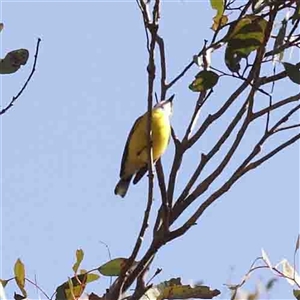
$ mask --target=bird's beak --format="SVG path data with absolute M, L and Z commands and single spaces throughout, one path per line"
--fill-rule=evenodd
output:
M 172 115 L 173 107 L 173 102 L 172 102 L 175 96 L 176 95 L 172 95 L 170 98 L 159 103 L 159 106 L 163 108 L 169 117 L 170 116 Z
M 172 102 L 175 96 L 175 94 L 173 95 L 168 99 L 167 100 L 163 100 L 155 105 L 155 107 L 160 107 L 164 106 L 169 103 L 172 105 L 173 104 Z
M 165 101 L 167 102 L 171 102 L 171 104 L 175 96 L 175 94 L 174 94 L 167 100 Z

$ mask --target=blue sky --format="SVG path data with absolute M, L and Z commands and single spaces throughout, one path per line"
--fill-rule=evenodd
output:
M 84 269 L 90 269 L 99 266 L 108 260 L 107 250 L 100 241 L 108 245 L 113 257 L 125 257 L 130 254 L 140 226 L 146 202 L 147 179 L 132 187 L 124 200 L 112 194 L 118 177 L 122 152 L 129 131 L 135 119 L 146 110 L 147 85 L 145 35 L 141 17 L 135 1 L 105 2 L 1 1 L 1 19 L 5 27 L 1 34 L 2 57 L 11 49 L 28 48 L 31 54 L 27 65 L 14 75 L 2 77 L 2 103 L 3 107 L 16 94 L 29 74 L 38 36 L 42 39 L 36 73 L 28 88 L 12 109 L 1 118 L 2 176 L 1 203 L 2 247 L 1 278 L 11 278 L 14 263 L 19 256 L 26 265 L 28 277 L 33 278 L 50 294 L 71 275 L 76 249 L 81 248 L 85 251 Z M 260 168 L 247 174 L 227 193 L 206 211 L 201 220 L 185 236 L 163 247 L 153 264 L 153 273 L 158 266 L 163 269 L 156 282 L 180 276 L 184 284 L 199 281 L 224 292 L 223 300 L 228 297 L 224 283 L 239 283 L 254 259 L 261 254 L 261 248 L 265 249 L 273 263 L 285 258 L 292 261 L 295 242 L 299 229 L 299 145 L 296 144 L 281 153 Z M 167 1 L 162 4 L 161 33 L 165 39 L 169 80 L 175 77 L 201 48 L 205 38 L 210 39 L 213 33 L 210 29 L 213 13 L 208 2 Z M 188 90 L 188 85 L 199 70 L 195 66 L 171 92 L 176 94 L 172 123 L 177 134 L 182 137 L 198 95 Z M 198 161 L 200 153 L 206 151 L 230 119 L 230 111 L 227 118 L 205 135 L 202 140 L 184 159 L 176 192 L 180 192 Z M 235 87 L 225 80 L 219 82 L 211 102 L 203 111 L 199 121 L 222 104 Z M 246 150 L 257 138 L 263 125 L 258 124 L 249 130 L 249 136 L 235 157 L 232 165 L 208 192 L 213 191 L 240 162 Z M 292 299 L 291 288 L 283 278 L 275 286 L 270 299 Z M 276 99 L 297 93 L 298 87 L 286 80 L 274 89 Z M 172 143 L 162 159 L 167 175 L 175 152 Z M 253 288 L 258 280 L 267 281 L 271 276 L 270 271 L 261 271 L 251 279 L 248 288 Z M 87 291 L 102 293 L 109 283 L 109 279 L 102 278 Z M 213 64 L 224 66 L 221 56 L 213 55 Z M 31 300 L 37 297 L 36 289 L 29 289 Z M 6 292 L 11 295 L 15 287 L 10 284 Z M 221 151 L 218 157 L 222 158 L 225 152 Z M 155 190 L 156 200 L 160 194 Z M 267 99 L 259 96 L 266 104 Z M 295 52 L 292 59 L 298 59 Z M 155 209 L 160 205 L 157 199 Z

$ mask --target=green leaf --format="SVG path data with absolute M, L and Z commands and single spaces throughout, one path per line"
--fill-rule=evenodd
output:
M 20 259 L 18 259 L 15 264 L 14 266 L 14 270 L 15 280 L 22 293 L 25 296 L 23 297 L 27 297 L 27 293 L 24 288 L 25 286 L 25 269 L 24 265 Z
M 218 81 L 219 77 L 215 72 L 206 70 L 202 70 L 204 71 L 200 71 L 195 77 L 195 79 L 189 86 L 190 89 L 195 92 L 199 92 L 210 89 L 216 85 Z
M 208 286 L 198 285 L 192 287 L 189 285 L 182 285 L 180 278 L 173 278 L 173 279 L 161 283 L 155 286 L 148 290 L 146 294 L 140 300 L 152 300 L 175 299 L 183 299 L 194 298 L 207 299 L 211 299 L 219 295 L 221 291 L 214 289 L 216 290 L 211 290 Z
M 0 279 L 0 282 L 3 288 L 5 288 L 7 284 L 9 281 L 10 280 L 4 280 Z
M 275 283 L 276 281 L 277 283 L 277 278 L 273 278 L 271 279 L 267 282 L 266 287 L 265 287 L 267 291 L 271 290 L 273 287 Z
M 67 300 L 65 292 L 65 289 L 63 285 L 62 285 L 58 287 L 57 286 L 55 297 L 56 300 Z
M 293 294 L 296 299 L 299 300 L 300 300 L 300 290 L 293 290 Z
M 76 297 L 74 298 L 78 298 L 81 296 L 85 289 L 86 285 L 87 284 L 94 281 L 99 279 L 101 277 L 97 274 L 91 273 L 84 273 L 86 274 L 81 274 L 68 279 L 69 280 L 65 282 L 58 287 L 57 286 L 56 293 L 56 300 L 73 300 L 74 296 Z
M 24 265 L 20 259 L 18 259 L 15 264 L 14 267 L 14 274 L 20 285 L 21 284 L 24 288 L 25 282 L 25 269 Z
M 82 249 L 78 249 L 77 251 L 76 249 L 76 261 L 72 268 L 73 268 L 74 273 L 76 274 L 81 263 L 83 259 L 84 255 L 84 253 Z
M 296 271 L 290 264 L 286 259 L 283 259 L 277 266 L 277 267 L 281 266 L 282 268 L 282 272 L 284 276 L 283 276 L 288 282 L 288 283 L 292 285 L 292 286 L 295 285 L 295 281 L 298 284 L 300 284 L 300 277 Z
M 211 7 L 216 10 L 217 10 L 217 12 L 220 16 L 223 13 L 224 9 L 224 0 L 210 0 Z
M 224 11 L 224 0 L 210 0 L 211 6 L 214 9 L 218 11 L 213 19 L 213 24 L 211 28 L 212 30 L 216 31 L 219 26 L 225 25 L 228 21 L 228 17 L 225 15 L 223 15 Z
M 254 13 L 258 13 L 265 7 L 267 3 L 266 0 L 253 0 L 252 5 L 252 9 Z
M 211 28 L 212 30 L 216 31 L 219 26 L 221 26 L 225 25 L 228 21 L 228 17 L 225 15 L 221 15 L 223 16 L 215 16 L 213 19 L 213 24 Z
M 239 20 L 240 21 L 235 21 L 230 27 L 226 36 L 225 39 L 227 41 L 231 40 L 242 28 L 249 24 L 251 24 L 252 20 L 250 17 L 245 17 Z
M 89 273 L 87 274 L 86 283 L 90 283 L 99 279 L 100 277 L 100 275 L 92 273 Z
M 6 55 L 4 59 L 0 59 L 0 74 L 10 74 L 15 72 L 19 69 L 21 65 L 25 65 L 27 62 L 29 55 L 29 54 L 28 50 L 24 49 L 19 49 L 10 52 Z
M 240 68 L 240 62 L 242 58 L 247 58 L 251 52 L 257 50 L 261 46 L 264 41 L 265 32 L 267 21 L 259 16 L 252 15 L 248 15 L 243 18 L 237 22 L 235 22 L 231 25 L 227 34 L 225 38 L 227 45 L 225 53 L 225 62 L 228 68 L 233 72 L 238 72 Z
M 119 276 L 126 263 L 129 260 L 125 258 L 116 258 L 104 264 L 98 268 L 99 273 L 105 276 Z
M 288 76 L 290 79 L 292 81 L 297 84 L 300 84 L 300 72 L 299 67 L 290 63 L 284 62 L 282 63 Z

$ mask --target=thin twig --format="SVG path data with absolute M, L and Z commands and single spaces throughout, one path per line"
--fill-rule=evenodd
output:
M 293 125 L 287 126 L 276 129 L 275 132 L 277 132 L 291 129 L 298 128 L 300 127 L 300 124 L 295 124 Z
M 51 299 L 44 290 L 40 287 L 34 282 L 27 278 L 24 279 L 27 281 L 37 288 L 46 298 L 50 300 Z
M 277 103 L 272 104 L 272 105 L 258 111 L 254 113 L 254 118 L 258 118 L 267 113 L 270 111 L 277 109 L 290 103 L 292 103 L 300 100 L 300 93 L 294 95 L 282 100 L 277 102 Z
M 249 94 L 247 98 L 248 112 L 246 117 L 242 125 L 237 134 L 235 139 L 227 153 L 224 158 L 215 170 L 200 183 L 195 189 L 184 201 L 178 202 L 174 208 L 174 212 L 171 222 L 174 222 L 187 207 L 193 202 L 202 194 L 207 190 L 216 177 L 220 175 L 231 160 L 233 156 L 241 142 L 252 119 L 252 114 L 251 110 L 253 105 L 254 90 L 252 89 Z M 196 222 L 194 220 L 193 224 Z
M 273 94 L 275 86 L 275 81 L 273 81 L 271 87 L 271 94 L 269 96 L 269 107 L 271 107 L 273 102 Z M 266 123 L 265 132 L 268 132 L 269 128 L 270 119 L 271 115 L 271 110 L 268 110 L 267 115 Z M 273 71 L 273 75 L 275 75 L 276 69 L 276 64 L 274 64 Z
M 247 99 L 242 106 L 232 121 L 224 132 L 221 137 L 216 143 L 214 147 L 213 147 L 207 155 L 203 154 L 202 153 L 200 162 L 196 169 L 185 188 L 182 193 L 178 199 L 174 208 L 174 212 L 176 216 L 176 211 L 177 207 L 179 207 L 181 202 L 185 201 L 185 199 L 188 195 L 192 187 L 200 175 L 202 171 L 206 165 L 218 152 L 222 146 L 229 137 L 240 121 L 246 110 L 248 103 L 248 99 Z
M 223 75 L 224 76 L 226 76 L 239 79 L 241 80 L 248 81 L 246 80 L 248 79 L 241 75 L 231 74 L 230 74 L 218 69 L 211 66 L 210 67 L 211 69 L 216 71 Z M 248 84 L 252 87 L 256 88 L 256 90 L 269 97 L 270 95 L 269 93 L 258 87 L 257 86 L 255 87 L 252 82 L 248 82 Z
M 33 66 L 30 74 L 23 86 L 16 96 L 14 96 L 9 104 L 4 108 L 0 111 L 0 115 L 4 114 L 7 111 L 13 106 L 16 101 L 22 94 L 26 88 L 32 77 L 36 69 L 37 60 L 39 51 L 39 48 L 41 40 L 42 39 L 38 38 L 36 46 L 36 53 L 35 51 Z
M 290 116 L 291 116 L 300 109 L 300 105 L 298 105 L 283 116 L 267 133 L 265 132 L 259 142 L 254 146 L 252 151 L 244 161 L 225 184 L 208 198 L 197 210 L 190 218 L 185 224 L 178 229 L 170 233 L 169 238 L 171 240 L 185 233 L 197 220 L 208 207 L 222 195 L 229 190 L 232 185 L 241 177 L 247 172 L 257 167 L 272 157 L 279 152 L 286 148 L 300 139 L 300 134 L 296 135 L 280 145 L 261 158 L 251 163 L 250 163 L 252 159 L 260 153 L 262 146 L 272 135 L 276 133 L 276 129 L 282 124 L 288 120 Z M 188 202 L 193 202 L 189 199 L 190 195 L 185 201 L 183 207 L 186 207 Z M 180 210 L 175 217 L 176 218 L 180 214 Z M 198 198 L 198 193 L 194 196 Z M 208 187 L 204 185 L 204 189 Z
M 193 226 L 200 217 L 208 207 L 212 205 L 217 199 L 231 188 L 231 186 L 247 172 L 257 167 L 267 160 L 269 159 L 279 152 L 286 148 L 300 139 L 300 133 L 282 144 L 265 156 L 257 161 L 252 163 L 245 168 L 238 168 L 236 172 L 215 192 L 206 200 L 204 201 L 196 211 L 183 226 L 169 233 L 169 240 L 172 240 L 184 234 L 189 230 L 191 226 Z
M 275 56 L 274 55 L 282 52 L 286 49 L 294 46 L 300 41 L 300 37 L 299 37 L 292 41 L 289 41 L 281 46 L 275 49 L 265 53 L 265 57 L 271 56 Z
M 158 180 L 160 190 L 161 194 L 162 202 L 162 209 L 163 213 L 162 218 L 163 223 L 165 232 L 167 232 L 169 229 L 169 222 L 171 207 L 169 207 L 167 198 L 167 194 L 165 180 L 162 164 L 160 158 L 156 163 L 156 169 Z M 160 228 L 156 228 L 154 227 L 156 231 L 157 230 Z M 155 231 L 154 230 L 154 235 L 155 233 Z
M 246 167 L 245 166 L 244 173 L 245 173 L 257 167 L 263 163 L 268 160 L 276 154 L 294 143 L 300 139 L 300 134 L 297 134 L 279 146 L 277 147 L 261 158 L 251 163 Z
M 109 246 L 104 242 L 100 240 L 99 242 L 105 246 L 107 250 L 109 259 L 111 262 L 112 258 L 111 253 Z M 110 282 L 109 284 L 111 287 L 112 283 L 112 276 L 110 276 Z
M 197 100 L 194 111 L 189 124 L 186 130 L 184 137 L 182 141 L 183 147 L 186 144 L 197 122 L 199 116 L 200 110 L 204 103 L 207 98 L 206 97 L 206 90 L 200 93 L 199 94 L 198 100 Z
M 189 69 L 194 65 L 194 61 L 191 61 L 181 72 L 180 74 L 175 77 L 172 81 L 167 84 L 167 87 L 170 88 L 180 79 L 184 76 Z
M 176 213 L 174 208 L 174 214 L 172 215 L 171 224 L 180 216 L 182 212 L 202 194 L 206 191 L 214 180 L 216 178 L 221 174 L 233 156 L 242 140 L 249 125 L 253 120 L 253 113 L 254 97 L 256 89 L 254 88 L 257 84 L 261 67 L 261 63 L 265 49 L 262 45 L 257 52 L 253 67 L 248 76 L 250 76 L 254 79 L 254 83 L 247 98 L 248 106 L 248 110 L 247 115 L 233 143 L 224 158 L 218 166 L 206 179 L 202 181 L 186 199 L 177 205 Z M 215 193 L 196 210 L 196 211 L 179 229 L 175 230 L 169 234 L 169 241 L 185 233 L 190 227 L 194 225 L 205 209 L 209 206 L 226 191 L 230 188 L 233 183 L 229 182 L 227 185 L 223 185 L 224 191 L 223 193 L 222 188 Z M 265 39 L 268 41 L 277 11 L 274 10 L 270 15 L 270 19 L 266 29 Z
M 187 72 L 195 63 L 194 59 L 176 76 L 176 77 L 167 84 L 167 88 L 169 89 L 170 88 L 186 74 Z M 206 47 L 207 41 L 208 40 L 204 40 L 204 44 L 201 50 L 198 54 L 197 56 L 201 56 L 201 55 L 205 54 L 205 53 L 207 49 Z

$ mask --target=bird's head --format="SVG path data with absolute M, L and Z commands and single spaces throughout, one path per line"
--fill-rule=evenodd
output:
M 169 99 L 161 101 L 162 102 L 157 103 L 154 107 L 154 109 L 159 108 L 163 109 L 168 116 L 171 116 L 172 114 L 173 103 L 172 102 L 175 96 L 176 95 L 172 95 Z

